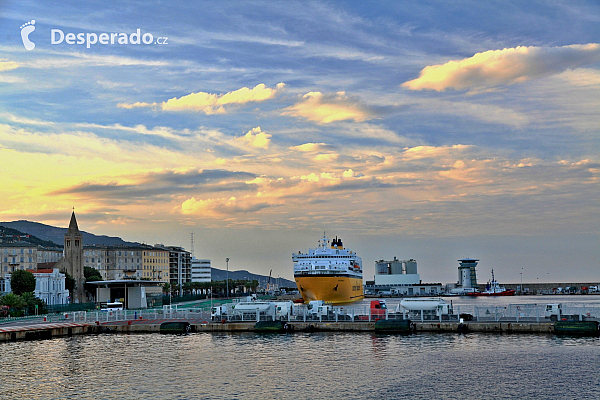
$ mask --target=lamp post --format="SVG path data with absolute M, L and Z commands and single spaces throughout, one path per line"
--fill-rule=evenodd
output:
M 227 268 L 226 281 L 227 297 L 228 298 L 229 298 L 229 294 L 228 283 L 229 279 L 228 278 L 228 266 L 229 258 L 226 258 L 226 270 Z
M 522 272 L 520 272 L 521 278 L 520 294 L 524 293 L 523 292 L 523 289 L 522 285 L 523 286 L 522 282 L 523 282 L 522 278 L 523 274 L 523 269 L 522 267 Z

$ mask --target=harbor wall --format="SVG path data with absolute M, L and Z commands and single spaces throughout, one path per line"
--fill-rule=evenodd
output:
M 161 323 L 116 323 L 114 324 L 88 324 L 79 326 L 63 327 L 41 327 L 22 329 L 17 328 L 0 332 L 0 342 L 23 340 L 36 340 L 85 334 L 114 333 L 161 333 Z M 554 334 L 554 322 L 510 322 L 506 321 L 498 322 L 435 322 L 418 322 L 413 322 L 413 332 L 472 333 L 550 334 Z M 337 332 L 375 332 L 375 322 L 362 321 L 330 322 L 309 321 L 305 322 L 288 322 L 290 332 L 330 331 Z M 230 322 L 226 323 L 190 323 L 190 332 L 253 332 L 255 328 L 255 322 Z

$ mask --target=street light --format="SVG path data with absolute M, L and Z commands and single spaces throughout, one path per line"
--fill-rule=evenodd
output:
M 229 280 L 228 277 L 228 266 L 229 258 L 226 258 L 227 273 L 226 278 L 227 297 L 228 300 L 229 297 L 228 280 Z
M 523 269 L 522 267 L 522 272 L 520 272 L 521 277 L 521 281 L 520 294 L 524 293 L 523 292 L 523 286 L 522 282 L 523 282 L 522 278 L 523 274 Z

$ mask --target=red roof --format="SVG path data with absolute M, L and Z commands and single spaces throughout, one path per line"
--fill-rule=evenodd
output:
M 37 269 L 39 270 L 34 270 L 30 272 L 37 273 L 49 273 L 49 274 L 53 273 L 53 269 Z

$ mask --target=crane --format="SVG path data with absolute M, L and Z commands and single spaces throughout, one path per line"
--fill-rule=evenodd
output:
M 271 268 L 269 275 L 268 281 L 267 284 L 267 289 L 266 287 L 267 294 L 268 294 L 270 287 L 270 283 L 272 271 L 272 270 Z

